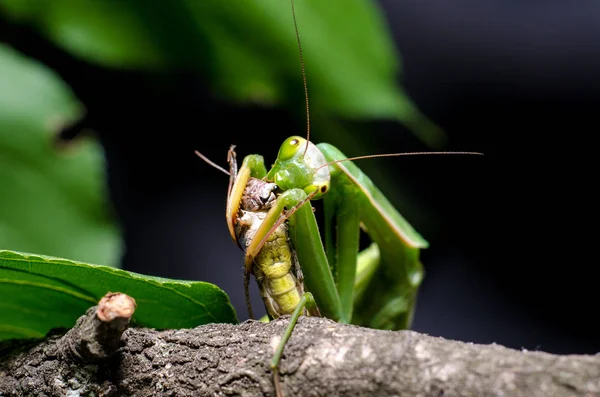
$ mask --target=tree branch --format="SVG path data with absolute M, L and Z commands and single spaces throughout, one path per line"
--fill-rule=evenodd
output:
M 108 292 L 100 301 L 98 305 L 89 309 L 85 315 L 79 318 L 75 326 L 63 337 L 57 343 L 60 355 L 67 359 L 76 363 L 94 363 L 103 361 L 115 354 L 120 344 L 121 335 L 127 328 L 136 306 L 135 300 L 125 294 Z
M 285 349 L 280 372 L 285 396 L 478 396 L 520 396 L 533 397 L 600 396 L 600 355 L 554 355 L 542 352 L 519 351 L 496 345 L 479 345 L 447 340 L 410 331 L 381 331 L 339 324 L 327 319 L 302 317 Z M 74 328 L 64 335 L 51 335 L 42 341 L 16 342 L 0 345 L 0 396 L 22 396 L 39 395 L 50 396 L 81 395 L 116 396 L 273 396 L 269 361 L 288 321 L 285 317 L 267 324 L 249 320 L 239 325 L 215 324 L 189 329 L 160 331 L 142 328 L 128 328 L 120 338 L 120 345 L 116 353 L 93 354 L 92 361 L 87 354 L 64 354 L 64 346 L 81 346 L 81 335 L 92 335 L 88 331 L 82 332 L 84 324 L 95 323 L 98 313 L 95 306 L 81 317 Z

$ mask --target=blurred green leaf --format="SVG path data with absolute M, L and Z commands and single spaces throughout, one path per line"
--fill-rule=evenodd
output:
M 289 0 L 172 0 L 168 2 L 150 2 L 146 0 L 51 0 L 0 0 L 0 10 L 16 20 L 37 26 L 62 47 L 83 58 L 111 67 L 144 68 L 192 68 L 207 73 L 216 94 L 240 102 L 282 103 L 303 110 L 299 100 L 303 95 L 298 52 Z M 324 115 L 357 119 L 379 118 L 400 121 L 431 146 L 440 146 L 445 138 L 442 131 L 422 115 L 399 85 L 400 61 L 385 20 L 375 0 L 296 0 L 296 11 L 306 64 L 312 109 Z
M 53 327 L 72 327 L 77 319 L 90 307 L 97 304 L 100 298 L 108 292 L 121 292 L 135 298 L 137 305 L 133 320 L 137 325 L 161 329 L 170 328 L 189 328 L 213 322 L 237 323 L 236 314 L 225 292 L 211 283 L 174 280 L 147 276 L 103 266 L 99 266 L 44 256 L 0 250 L 0 340 L 15 338 L 42 337 Z
M 121 251 L 121 239 L 117 228 L 107 211 L 103 153 L 99 144 L 89 140 L 82 141 L 62 153 L 53 145 L 53 131 L 60 123 L 74 120 L 81 111 L 80 105 L 59 78 L 42 66 L 28 59 L 6 46 L 0 45 L 0 198 L 0 247 L 64 257 L 115 266 L 119 263 Z
M 34 24 L 52 40 L 65 49 L 76 55 L 93 62 L 120 67 L 127 67 L 133 65 L 143 67 L 157 67 L 162 63 L 162 55 L 152 41 L 152 35 L 147 31 L 143 20 L 136 15 L 136 9 L 127 1 L 49 0 L 1 0 L 0 9 L 16 20 Z

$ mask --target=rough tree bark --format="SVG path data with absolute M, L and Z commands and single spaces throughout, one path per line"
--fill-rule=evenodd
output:
M 0 396 L 233 396 L 273 396 L 269 360 L 288 320 L 284 318 L 266 324 L 250 320 L 239 325 L 215 324 L 189 329 L 160 331 L 142 328 L 126 328 L 136 303 L 114 296 L 91 309 L 79 319 L 75 327 L 65 334 L 53 334 L 41 341 L 25 341 L 0 344 Z M 280 372 L 285 396 L 478 396 L 522 396 L 533 397 L 600 396 L 600 355 L 554 355 L 542 352 L 520 351 L 496 345 L 479 345 L 447 340 L 410 331 L 381 331 L 339 324 L 326 319 L 302 317 L 285 350 Z M 114 304 L 107 309 L 106 302 Z

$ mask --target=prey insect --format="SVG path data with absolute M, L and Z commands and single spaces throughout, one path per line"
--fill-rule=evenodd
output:
M 409 328 L 412 321 L 418 289 L 423 279 L 423 267 L 420 260 L 420 250 L 428 247 L 428 243 L 403 217 L 368 177 L 351 160 L 376 157 L 424 154 L 481 154 L 468 152 L 445 152 L 401 153 L 347 158 L 340 150 L 327 143 L 313 144 L 310 140 L 310 118 L 305 70 L 293 4 L 291 0 L 293 20 L 298 44 L 306 102 L 307 137 L 292 136 L 284 141 L 271 168 L 267 170 L 263 157 L 256 154 L 246 156 L 238 169 L 233 145 L 228 154 L 229 173 L 198 153 L 201 158 L 230 175 L 226 211 L 227 225 L 232 238 L 245 253 L 245 275 L 244 282 L 249 312 L 252 318 L 248 295 L 249 278 L 252 273 L 257 280 L 268 315 L 272 319 L 291 313 L 290 321 L 270 363 L 277 397 L 282 395 L 278 369 L 284 347 L 300 315 L 321 315 L 338 322 L 381 329 L 394 330 Z M 323 200 L 323 238 L 311 204 L 313 200 Z M 360 233 L 362 229 L 372 241 L 370 248 L 360 251 Z
M 305 292 L 302 273 L 297 256 L 289 236 L 287 222 L 282 222 L 266 237 L 263 247 L 255 255 L 250 269 L 246 269 L 244 280 L 246 299 L 250 317 L 254 318 L 249 295 L 249 284 L 250 274 L 254 274 L 264 303 L 268 314 L 271 319 L 293 313 L 298 306 Z M 257 232 L 264 221 L 270 209 L 276 201 L 278 188 L 276 184 L 252 177 L 238 179 L 236 155 L 233 146 L 229 149 L 228 158 L 230 165 L 230 180 L 227 204 L 227 213 L 236 214 L 227 218 L 231 233 L 233 239 L 248 256 L 248 248 L 255 239 Z M 303 309 L 302 315 L 320 315 L 316 306 L 312 305 L 309 310 Z

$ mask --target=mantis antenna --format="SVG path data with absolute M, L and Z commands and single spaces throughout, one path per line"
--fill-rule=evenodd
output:
M 347 161 L 351 161 L 358 160 L 375 158 L 380 157 L 395 157 L 406 156 L 429 155 L 479 155 L 483 156 L 485 154 L 478 152 L 454 151 L 439 151 L 437 152 L 407 152 L 399 153 L 377 154 L 359 156 L 341 159 L 332 161 L 324 164 L 318 167 L 315 171 L 320 169 L 326 166 Z
M 293 19 L 296 38 L 297 40 L 299 55 L 301 66 L 303 83 L 305 100 L 306 110 L 307 136 L 306 137 L 307 142 L 303 155 L 303 157 L 306 153 L 309 145 L 310 137 L 310 118 L 309 101 L 308 94 L 306 73 L 305 66 L 299 33 L 297 24 L 294 4 L 294 0 L 290 0 L 291 2 L 292 13 Z

